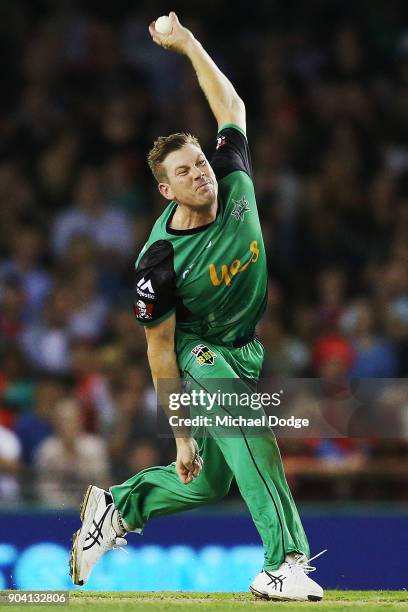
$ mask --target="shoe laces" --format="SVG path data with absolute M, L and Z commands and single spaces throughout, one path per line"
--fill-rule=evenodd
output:
M 308 559 L 306 557 L 304 554 L 294 554 L 294 561 L 290 560 L 286 561 L 290 566 L 292 565 L 299 566 L 305 574 L 311 573 L 316 570 L 316 567 L 310 565 L 310 561 L 312 561 L 327 552 L 327 549 L 325 549 L 320 552 L 314 556 Z

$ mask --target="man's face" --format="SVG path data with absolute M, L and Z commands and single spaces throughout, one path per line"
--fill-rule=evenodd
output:
M 170 200 L 174 200 L 178 203 L 189 207 L 198 209 L 208 207 L 216 202 L 218 189 L 217 181 L 214 173 L 208 161 L 200 148 L 192 144 L 187 144 L 181 149 L 170 153 L 165 159 L 162 164 L 166 174 L 166 178 L 163 182 L 159 183 L 159 190 L 162 195 Z

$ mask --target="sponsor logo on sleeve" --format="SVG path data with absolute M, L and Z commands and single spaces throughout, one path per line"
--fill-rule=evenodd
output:
M 221 135 L 217 137 L 216 144 L 216 150 L 217 150 L 227 144 L 227 139 L 225 135 Z
M 209 365 L 214 365 L 214 362 L 217 355 L 204 344 L 200 344 L 193 348 L 192 353 L 195 357 L 200 366 Z
M 151 280 L 146 281 L 143 276 L 137 284 L 136 290 L 138 295 L 142 296 L 142 297 L 151 299 L 155 299 L 155 295 Z
M 151 320 L 153 317 L 153 304 L 147 304 L 141 300 L 138 300 L 134 306 L 134 309 L 135 315 L 138 319 L 147 320 Z

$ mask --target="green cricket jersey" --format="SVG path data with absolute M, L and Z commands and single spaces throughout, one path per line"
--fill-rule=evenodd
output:
M 250 156 L 247 140 L 243 132 L 236 126 L 226 125 L 218 133 L 216 150 L 210 162 L 218 182 L 218 208 L 216 220 L 209 224 L 187 230 L 176 230 L 169 227 L 177 206 L 175 202 L 170 203 L 156 222 L 149 238 L 137 259 L 134 292 L 134 310 L 136 317 L 141 324 L 150 326 L 162 321 L 176 312 L 176 330 L 221 344 L 231 344 L 244 337 L 251 336 L 266 306 L 267 278 L 266 257 L 257 209 L 252 176 Z

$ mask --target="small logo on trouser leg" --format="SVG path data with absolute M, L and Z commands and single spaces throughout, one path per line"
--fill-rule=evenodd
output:
M 195 357 L 200 366 L 209 365 L 214 365 L 214 361 L 216 357 L 216 354 L 206 346 L 204 344 L 200 344 L 192 349 L 192 353 Z

